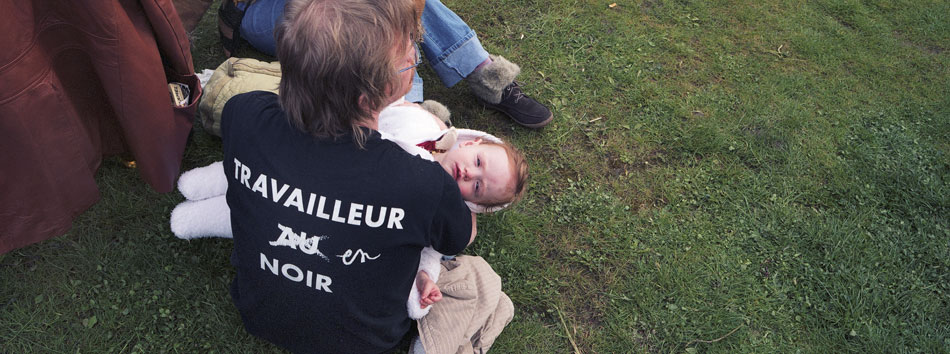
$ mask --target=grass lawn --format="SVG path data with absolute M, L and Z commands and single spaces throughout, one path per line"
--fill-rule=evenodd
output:
M 484 257 L 500 275 L 517 313 L 492 350 L 498 353 L 587 353 L 950 352 L 950 2 L 939 0 L 694 1 L 690 0 L 452 1 L 445 2 L 478 31 L 485 48 L 521 64 L 525 90 L 555 111 L 555 122 L 540 131 L 524 129 L 476 102 L 464 83 L 447 89 L 425 68 L 426 95 L 451 107 L 454 125 L 484 130 L 509 139 L 525 152 L 533 170 L 527 198 L 509 210 L 480 218 L 479 239 L 465 252 Z M 178 193 L 156 194 L 132 171 L 110 157 L 97 172 L 102 200 L 78 218 L 68 234 L 0 256 L 0 352 L 270 352 L 278 349 L 245 333 L 229 296 L 231 240 L 178 240 L 168 230 L 169 211 L 183 199 Z M 224 59 L 217 43 L 215 11 L 209 11 L 193 35 L 195 69 L 213 68 Z M 182 169 L 205 165 L 221 158 L 221 141 L 196 127 Z

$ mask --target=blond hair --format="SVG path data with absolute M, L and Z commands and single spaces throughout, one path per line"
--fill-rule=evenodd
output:
M 519 201 L 526 192 L 527 181 L 529 177 L 528 165 L 524 156 L 519 150 L 509 143 L 504 141 L 499 142 L 488 140 L 482 140 L 482 144 L 493 145 L 501 147 L 505 150 L 513 176 L 512 187 L 512 195 L 508 198 L 496 201 L 480 203 L 481 206 L 489 210 L 491 210 L 496 207 L 502 206 Z
M 316 136 L 337 138 L 350 132 L 358 146 L 362 147 L 366 137 L 360 126 L 373 120 L 373 113 L 383 109 L 397 82 L 396 63 L 405 52 L 401 52 L 407 40 L 419 39 L 418 11 L 411 0 L 290 0 L 286 5 L 284 15 L 276 30 L 276 47 L 282 75 L 279 85 L 279 102 L 291 124 L 301 130 Z M 394 53 L 394 48 L 401 50 Z

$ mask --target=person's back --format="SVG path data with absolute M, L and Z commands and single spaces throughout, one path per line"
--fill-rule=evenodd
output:
M 231 208 L 235 250 L 232 261 L 238 273 L 231 291 L 249 332 L 298 352 L 318 347 L 329 352 L 376 352 L 391 348 L 404 335 L 410 324 L 405 307 L 405 297 L 412 284 L 421 249 L 428 245 L 445 254 L 456 254 L 467 245 L 467 229 L 450 230 L 431 223 L 443 217 L 435 213 L 467 214 L 454 182 L 437 164 L 413 157 L 391 142 L 380 139 L 374 132 L 360 151 L 349 137 L 316 139 L 288 125 L 272 93 L 255 92 L 234 97 L 226 107 L 223 125 L 225 165 L 229 180 L 227 199 Z M 437 231 L 462 236 L 446 240 Z
M 296 352 L 383 352 L 394 348 L 410 326 L 404 302 L 415 275 L 421 249 L 427 245 L 448 255 L 460 252 L 474 235 L 470 215 L 455 183 L 438 164 L 413 157 L 391 142 L 381 140 L 375 129 L 379 110 L 407 92 L 411 71 L 399 70 L 414 53 L 405 52 L 415 25 L 409 1 L 393 0 L 291 0 L 277 40 L 282 73 L 279 97 L 273 93 L 253 92 L 233 97 L 224 108 L 221 126 L 224 150 L 224 165 L 228 180 L 227 202 L 230 207 L 235 249 L 231 257 L 237 273 L 231 292 L 247 331 Z M 359 49 L 357 43 L 373 44 Z

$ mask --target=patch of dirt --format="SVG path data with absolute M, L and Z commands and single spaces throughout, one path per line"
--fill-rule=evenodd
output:
M 757 138 L 762 137 L 764 133 L 764 129 L 760 127 L 755 126 L 745 127 L 744 129 L 746 132 Z
M 656 208 L 660 208 L 665 206 L 669 204 L 669 201 L 664 197 L 657 197 L 652 200 L 652 206 Z
M 593 298 L 589 301 L 583 302 L 580 305 L 579 311 L 575 313 L 578 321 L 587 325 L 591 329 L 597 329 L 602 326 L 603 320 L 602 310 L 594 306 L 594 304 L 600 304 L 610 302 L 598 294 L 592 294 Z
M 8 306 L 15 303 L 18 299 L 16 296 L 14 296 L 10 298 L 4 303 L 0 303 L 0 309 L 3 309 Z
M 854 30 L 855 28 L 855 26 L 853 24 L 846 20 L 840 18 L 836 18 L 836 21 L 841 25 L 846 28 L 850 30 Z
M 777 139 L 771 142 L 771 144 L 772 148 L 780 150 L 782 150 L 786 147 L 786 143 L 783 140 Z
M 605 159 L 607 164 L 608 171 L 610 176 L 618 177 L 623 176 L 627 173 L 628 169 L 628 165 L 623 161 L 617 152 L 613 151 L 609 151 Z
M 654 10 L 663 6 L 661 1 L 659 0 L 645 0 L 640 3 L 640 8 L 643 13 L 647 13 L 652 12 Z
M 637 335 L 633 342 L 637 343 L 641 348 L 643 348 L 649 353 L 659 353 L 658 349 L 651 338 L 656 335 L 656 329 L 649 330 L 642 328 L 637 330 Z
M 551 248 L 545 254 L 545 258 L 549 259 L 549 260 L 561 262 L 562 261 L 567 258 L 566 257 L 565 253 L 562 249 L 558 248 Z
M 764 278 L 768 278 L 771 276 L 770 267 L 773 263 L 774 261 L 770 258 L 768 258 L 763 261 L 760 265 L 760 275 Z
M 781 150 L 785 148 L 787 144 L 784 140 L 777 138 L 770 134 L 766 128 L 755 126 L 744 127 L 743 129 L 746 133 L 753 137 L 758 141 L 773 148 L 774 149 Z
M 633 172 L 642 172 L 654 168 L 668 165 L 666 157 L 669 153 L 663 149 L 655 149 L 646 153 L 646 156 L 638 157 L 632 162 L 628 159 L 623 158 L 620 154 L 615 151 L 609 151 L 605 157 L 608 172 L 610 176 L 621 177 Z
M 654 149 L 647 153 L 643 158 L 639 160 L 633 165 L 635 169 L 642 170 L 663 166 L 667 165 L 667 158 L 668 152 L 663 149 Z
M 606 20 L 601 20 L 601 26 L 602 24 L 605 28 L 606 26 L 605 33 L 608 34 L 613 34 L 616 30 L 615 26 L 613 24 Z
M 591 157 L 588 174 L 605 177 L 603 181 L 614 194 L 621 199 L 623 204 L 628 206 L 633 213 L 666 205 L 667 201 L 661 197 L 647 185 L 641 185 L 636 181 L 648 174 L 650 170 L 671 164 L 669 152 L 663 149 L 655 149 L 648 151 L 616 141 L 608 142 L 606 148 L 600 150 L 596 145 L 596 141 L 588 139 L 589 149 L 602 151 L 598 154 Z
M 943 53 L 946 49 L 942 47 L 935 45 L 924 45 L 915 43 L 907 39 L 901 32 L 895 30 L 894 36 L 899 39 L 902 46 L 910 48 L 914 48 L 920 51 L 930 54 L 935 55 L 939 55 Z
M 581 270 L 585 277 L 579 281 L 585 284 L 581 286 L 574 285 L 567 288 L 559 289 L 560 295 L 561 313 L 563 317 L 564 325 L 559 324 L 560 330 L 571 336 L 580 350 L 586 353 L 592 352 L 591 336 L 603 330 L 605 322 L 605 312 L 610 301 L 606 296 L 606 286 L 598 278 L 596 274 L 589 273 L 585 270 Z

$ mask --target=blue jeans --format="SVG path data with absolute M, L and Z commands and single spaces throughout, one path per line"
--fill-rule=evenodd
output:
M 427 0 L 421 17 L 424 31 L 423 41 L 420 46 L 424 53 L 424 57 L 446 87 L 452 87 L 473 72 L 477 66 L 486 60 L 489 56 L 480 43 L 475 32 L 453 12 L 438 0 Z M 272 56 L 276 55 L 276 41 L 274 35 L 274 29 L 281 18 L 286 0 L 257 0 L 246 10 L 241 26 L 241 36 L 257 49 Z M 406 98 L 409 102 L 421 102 L 423 98 L 423 82 L 417 72 L 413 79 L 413 85 Z M 243 5 L 238 6 L 243 9 Z
M 478 65 L 488 59 L 489 55 L 482 46 L 475 32 L 460 18 L 438 0 L 427 0 L 422 16 L 422 22 L 424 31 L 423 40 L 421 46 L 429 65 L 436 73 L 446 87 L 451 87 L 472 73 Z
M 286 0 L 257 0 L 251 4 L 249 9 L 246 2 L 238 3 L 238 8 L 246 11 L 241 23 L 240 34 L 252 46 L 256 49 L 271 56 L 276 56 L 276 41 L 274 32 L 277 24 L 282 18 Z

